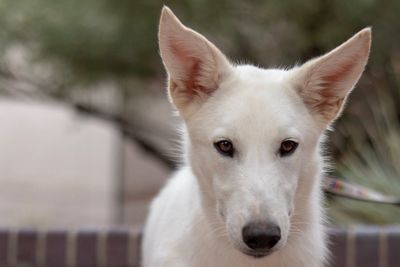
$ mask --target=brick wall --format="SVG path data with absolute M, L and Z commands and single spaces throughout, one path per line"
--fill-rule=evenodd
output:
M 24 230 L 15 231 L 4 229 L 0 230 L 0 266 L 30 266 L 85 267 L 89 266 L 94 267 L 106 266 L 111 267 L 134 267 L 139 266 L 140 244 L 140 229 L 115 228 L 107 230 L 92 230 L 88 229 L 75 231 L 59 230 L 46 231 Z M 330 235 L 332 258 L 332 267 L 400 267 L 400 227 L 389 227 L 385 228 L 371 227 L 359 227 L 348 229 L 330 229 Z

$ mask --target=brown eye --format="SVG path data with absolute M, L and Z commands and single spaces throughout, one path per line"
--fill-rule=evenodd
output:
M 215 141 L 214 146 L 219 153 L 225 156 L 232 157 L 233 157 L 234 152 L 234 148 L 232 142 L 228 140 L 222 140 L 217 142 L 216 143 Z
M 298 143 L 292 140 L 284 140 L 281 144 L 279 154 L 280 152 L 280 156 L 282 157 L 291 155 L 297 148 L 298 147 Z

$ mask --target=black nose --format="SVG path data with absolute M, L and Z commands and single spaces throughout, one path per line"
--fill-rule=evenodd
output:
M 245 244 L 250 248 L 254 250 L 267 250 L 271 249 L 278 243 L 281 238 L 281 232 L 280 227 L 273 223 L 258 222 L 254 222 L 246 225 L 242 230 L 242 237 Z

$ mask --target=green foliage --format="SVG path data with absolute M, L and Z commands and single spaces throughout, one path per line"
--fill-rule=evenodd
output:
M 295 61 L 313 56 L 333 47 L 356 31 L 367 25 L 374 25 L 374 50 L 384 53 L 373 53 L 377 57 L 384 57 L 396 42 L 386 42 L 399 34 L 400 24 L 396 18 L 400 5 L 398 1 L 359 0 L 347 1 L 312 0 L 304 1 L 222 0 L 218 1 L 204 0 L 166 1 L 187 24 L 200 30 L 222 46 L 232 58 L 246 59 L 262 65 L 291 64 Z M 2 0 L 0 4 L 1 42 L 20 42 L 30 46 L 41 60 L 51 58 L 64 61 L 79 78 L 107 75 L 122 77 L 128 76 L 142 78 L 163 73 L 158 55 L 156 34 L 159 12 L 164 2 L 156 0 L 131 1 L 93 0 L 80 1 L 76 0 L 61 1 L 45 0 L 24 1 L 18 0 Z
M 86 78 L 87 75 L 97 77 L 104 75 L 121 76 L 132 75 L 138 77 L 151 74 L 160 66 L 157 56 L 156 38 L 155 37 L 157 20 L 148 18 L 157 18 L 159 5 L 145 1 L 116 1 L 97 0 L 79 1 L 75 0 L 61 1 L 44 0 L 32 1 L 5 1 L 1 2 L 0 12 L 2 19 L 3 28 L 5 32 L 3 40 L 10 42 L 21 42 L 31 47 L 36 54 L 36 58 L 42 60 L 52 58 L 66 63 L 78 78 Z

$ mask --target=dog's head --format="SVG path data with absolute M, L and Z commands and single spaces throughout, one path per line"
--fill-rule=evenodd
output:
M 318 146 L 321 134 L 340 113 L 347 96 L 358 80 L 366 64 L 369 53 L 371 36 L 370 29 L 365 29 L 331 52 L 290 70 L 262 69 L 247 65 L 234 65 L 206 38 L 181 24 L 168 8 L 164 8 L 161 17 L 159 37 L 160 52 L 169 76 L 169 96 L 185 122 L 188 134 L 188 160 L 199 181 L 205 205 L 211 204 L 222 221 L 233 245 L 244 253 L 257 257 L 266 255 L 284 246 L 293 228 L 291 221 L 292 214 L 303 210 L 295 210 L 297 202 L 309 197 L 298 193 L 301 184 L 306 184 L 310 189 L 302 194 L 312 194 L 316 187 L 313 178 L 319 171 L 318 158 Z

